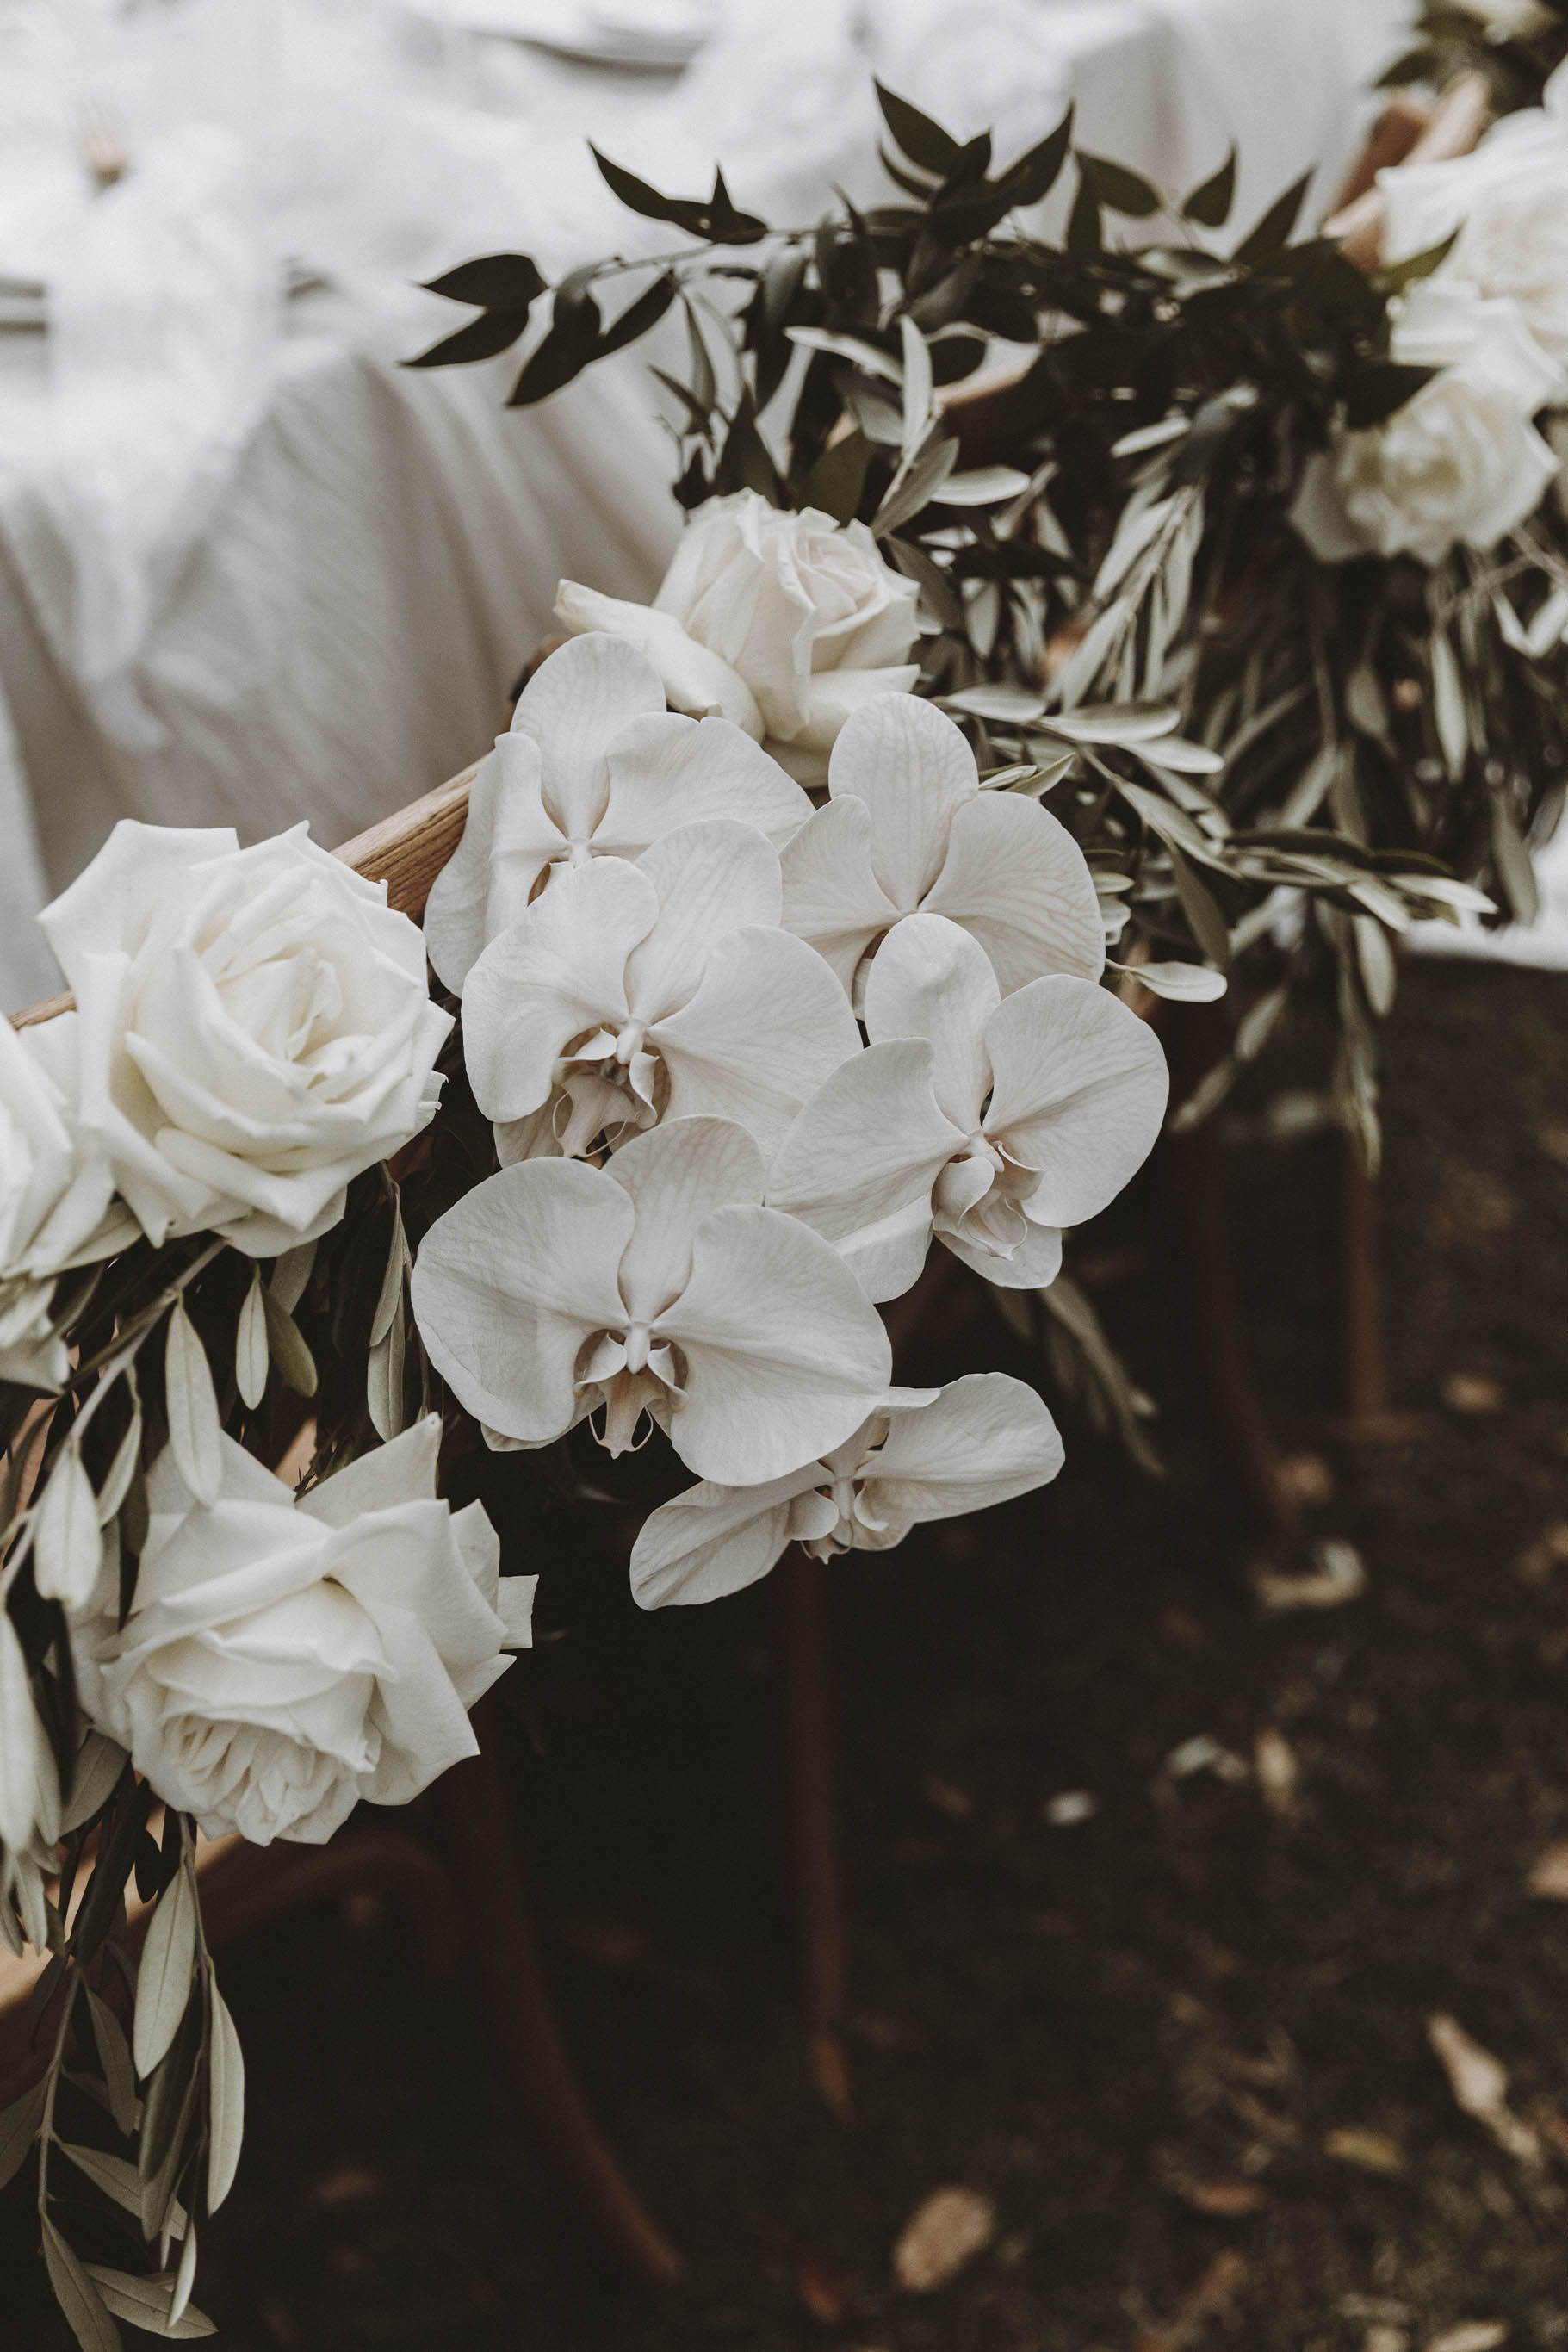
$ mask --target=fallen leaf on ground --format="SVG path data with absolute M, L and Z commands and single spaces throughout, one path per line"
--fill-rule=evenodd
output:
M 1528 1889 L 1533 1895 L 1556 1900 L 1568 1901 L 1568 1843 L 1557 1843 L 1546 1849 L 1531 1870 L 1526 1882 Z
M 989 2198 L 961 2185 L 936 2189 L 916 2208 L 894 2245 L 891 2263 L 897 2284 L 912 2293 L 926 2293 L 944 2285 L 988 2245 L 996 2234 L 997 2216 Z
M 1334 2159 L 1367 2171 L 1393 2175 L 1404 2169 L 1406 2158 L 1399 2143 L 1385 2133 L 1362 2126 L 1350 2126 L 1334 2128 L 1326 2135 L 1323 2144 L 1325 2153 Z
M 1521 2163 L 1535 2168 L 1542 2163 L 1544 2152 L 1538 2134 L 1513 2113 L 1507 2104 L 1508 2073 L 1502 2063 L 1468 2034 L 1454 2017 L 1439 2012 L 1427 2019 L 1428 2040 L 1446 2073 L 1457 2105 L 1490 2132 L 1498 2144 Z M 1473 2344 L 1467 2352 L 1479 2352 Z M 1446 2352 L 1456 2352 L 1451 2344 Z
M 1505 1402 L 1505 1393 L 1499 1382 L 1487 1375 L 1455 1372 L 1443 1381 L 1440 1393 L 1444 1403 L 1452 1411 L 1468 1415 L 1487 1415 L 1500 1412 Z
M 1424 2352 L 1492 2352 L 1507 2341 L 1511 2330 L 1506 2323 L 1484 2321 L 1460 2324 L 1428 2339 Z
M 1359 1597 L 1365 1586 L 1365 1571 L 1355 1547 L 1342 1539 L 1331 1538 L 1314 1547 L 1312 1568 L 1302 1573 L 1286 1573 L 1265 1566 L 1255 1570 L 1251 1580 L 1255 1593 L 1265 1609 L 1274 1612 L 1307 1609 L 1322 1609 L 1340 1606 Z

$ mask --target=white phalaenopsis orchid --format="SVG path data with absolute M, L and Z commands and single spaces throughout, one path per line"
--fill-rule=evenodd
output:
M 637 862 L 601 857 L 562 875 L 476 960 L 465 984 L 465 1047 L 476 1103 L 497 1124 L 501 1160 L 584 1153 L 602 1132 L 615 1141 L 664 1118 L 706 1114 L 736 1119 L 770 1153 L 808 1096 L 861 1045 L 853 1015 L 835 976 L 804 941 L 779 928 L 782 889 L 777 851 L 751 826 L 722 819 L 664 835 Z
M 1060 1270 L 1061 1227 L 1080 1223 L 1103 1209 L 1143 1163 L 1159 1131 L 1169 1088 L 1164 1054 L 1150 1028 L 1102 986 L 1066 975 L 1043 976 L 1004 998 L 986 953 L 966 931 L 938 916 L 915 915 L 894 929 L 870 966 L 864 989 L 869 1050 L 834 1073 L 801 1111 L 773 1163 L 768 1199 L 833 1241 L 873 1299 L 895 1297 L 918 1276 L 932 1231 L 966 1264 L 1003 1287 L 1040 1287 Z
M 1004 994 L 1049 971 L 1096 980 L 1104 967 L 1104 932 L 1093 882 L 1082 850 L 1063 826 L 1030 798 L 982 789 L 973 753 L 956 724 L 928 702 L 899 695 L 880 697 L 850 716 L 838 738 L 830 767 L 830 798 L 784 849 L 785 923 L 821 952 L 859 1003 L 861 967 L 869 951 L 902 919 L 920 910 L 945 916 L 972 934 L 989 956 Z
M 893 1390 L 845 1444 L 766 1486 L 740 1488 L 703 1482 L 652 1513 L 639 1535 L 630 1563 L 633 1595 L 643 1608 L 707 1601 L 741 1590 L 768 1573 L 792 1539 L 821 1559 L 851 1549 L 886 1549 L 899 1544 L 917 1522 L 957 1517 L 1009 1499 L 1055 1478 L 1064 1452 L 1051 1415 L 1033 1390 L 1005 1373 L 967 1375 L 939 1391 Z
M 573 639 L 545 661 L 518 700 L 510 732 L 500 737 L 473 781 L 464 838 L 431 889 L 423 924 L 427 954 L 440 979 L 458 992 L 484 947 L 522 914 L 546 869 L 580 865 L 596 855 L 634 858 L 667 832 L 716 816 L 743 820 L 780 845 L 811 814 L 808 796 L 747 735 L 722 718 L 695 719 L 667 711 L 660 677 L 643 655 L 612 636 L 595 635 Z
M 704 1118 L 679 1119 L 632 1139 L 602 1170 L 572 1160 L 536 1160 L 504 1169 L 461 1199 L 427 1234 L 412 1276 L 413 1307 L 431 1360 L 494 1442 L 540 1445 L 603 1406 L 603 1441 L 613 1454 L 631 1446 L 644 1414 L 666 1428 L 675 1451 L 697 1474 L 739 1484 L 774 1478 L 846 1439 L 887 1387 L 890 1347 L 880 1319 L 841 1258 L 819 1234 L 762 1203 L 765 1163 L 754 1139 L 733 1121 Z

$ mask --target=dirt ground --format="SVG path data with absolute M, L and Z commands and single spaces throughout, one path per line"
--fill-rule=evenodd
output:
M 1320 1139 L 1256 1152 L 1238 1218 L 1253 1291 L 1264 1382 L 1312 1502 L 1312 1532 L 1357 1548 L 1365 1591 L 1338 1606 L 1266 1609 L 1259 1575 L 1303 1565 L 1249 1536 L 1199 1412 L 1153 1181 L 1081 1253 L 1105 1319 L 1166 1410 L 1158 1433 L 1171 1475 L 1154 1484 L 1070 1423 L 1068 1470 L 1046 1495 L 841 1570 L 835 1598 L 854 1934 L 851 2122 L 835 2121 L 807 2081 L 781 1889 L 772 1602 L 766 1590 L 707 1611 L 635 1616 L 613 1550 L 545 1569 L 541 1618 L 567 1633 L 507 1678 L 520 1800 L 549 1961 L 573 2048 L 628 2167 L 687 2256 L 689 2283 L 661 2300 L 609 2277 L 520 2134 L 463 1979 L 423 1975 L 387 1924 L 325 1912 L 254 1939 L 225 1971 L 251 2066 L 250 2133 L 235 2193 L 205 2245 L 200 2296 L 233 2352 L 1551 2352 L 1568 2344 L 1568 1905 L 1529 1885 L 1568 1822 L 1568 979 L 1429 965 L 1413 972 L 1391 1034 L 1385 1260 L 1398 1429 L 1375 1450 L 1337 1444 L 1331 1425 L 1328 1151 Z M 952 2186 L 989 2200 L 990 2241 L 944 2286 L 915 2294 L 895 2284 L 891 2250 L 924 2198 Z M 5 2352 L 50 2352 L 66 2341 L 37 2286 L 16 2191 L 5 2206 Z M 1465 2113 L 1428 2034 L 1442 2015 L 1509 2071 L 1506 2102 L 1472 2052 Z M 908 1369 L 941 1376 L 974 1360 L 974 1336 L 951 1332 Z M 1013 1342 L 986 1337 L 990 1359 L 1026 1370 Z

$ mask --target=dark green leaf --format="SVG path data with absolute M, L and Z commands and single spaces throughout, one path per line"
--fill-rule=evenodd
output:
M 531 257 L 517 254 L 493 254 L 465 262 L 426 284 L 427 289 L 455 301 L 490 310 L 526 311 L 548 284 Z
M 1005 193 L 1009 207 L 1032 205 L 1042 201 L 1055 184 L 1070 151 L 1075 110 L 1070 105 L 1058 125 L 1049 135 L 1014 162 L 998 181 L 998 194 Z
M 47 2079 L 42 2079 L 0 2113 L 0 2188 L 17 2173 L 32 2150 L 42 2116 L 47 2091 Z
M 854 519 L 864 485 L 872 447 L 864 434 L 857 430 L 841 436 L 825 449 L 801 485 L 800 506 L 820 509 L 842 524 Z
M 591 151 L 601 176 L 622 203 L 637 215 L 679 227 L 685 232 L 713 243 L 741 244 L 754 242 L 768 234 L 766 222 L 737 210 L 719 172 L 716 171 L 714 192 L 708 200 L 668 197 L 635 174 L 610 160 L 590 142 Z
M 1191 193 L 1182 206 L 1183 216 L 1205 227 L 1218 228 L 1228 221 L 1235 196 L 1238 152 L 1234 144 L 1218 170 Z
M 482 313 L 421 353 L 400 363 L 409 369 L 422 369 L 482 362 L 509 348 L 522 334 L 528 323 L 528 310 L 496 310 Z
M 110 2112 L 118 2130 L 128 2137 L 135 2126 L 136 2095 L 134 2072 L 129 2046 L 120 2021 L 97 1992 L 86 1986 L 91 2028 L 101 2067 Z
M 1077 260 L 1097 259 L 1104 250 L 1100 205 L 1092 180 L 1087 170 L 1082 170 L 1066 231 L 1066 250 Z
M 1268 208 L 1252 229 L 1236 248 L 1234 258 L 1243 265 L 1253 266 L 1271 258 L 1287 246 L 1298 221 L 1313 173 L 1310 169 L 1281 194 Z
M 1452 252 L 1460 232 L 1458 228 L 1441 241 L 1376 272 L 1376 284 L 1388 295 L 1397 294 L 1412 284 L 1433 274 Z
M 874 84 L 877 100 L 885 122 L 900 152 L 920 168 L 934 174 L 944 175 L 950 172 L 963 151 L 961 143 L 913 104 L 892 92 L 878 81 Z
M 1364 364 L 1347 382 L 1345 400 L 1345 421 L 1352 429 L 1366 429 L 1382 424 L 1435 376 L 1437 369 L 1383 359 Z
M 601 359 L 634 342 L 666 313 L 674 299 L 675 284 L 672 278 L 665 276 L 654 279 L 619 316 L 603 329 L 594 356 Z
M 1174 843 L 1167 843 L 1178 894 L 1195 939 L 1210 964 L 1223 970 L 1228 965 L 1230 955 L 1229 931 L 1220 907 L 1196 866 Z
M 564 281 L 556 295 L 549 329 L 527 361 L 508 396 L 507 406 L 530 405 L 569 384 L 598 355 L 601 327 L 599 308 L 591 292 Z
M 314 1360 L 297 1323 L 268 1290 L 263 1294 L 268 1345 L 272 1359 L 285 1381 L 299 1394 L 308 1398 L 316 1393 L 318 1379 Z
M 1161 210 L 1163 201 L 1159 193 L 1145 178 L 1116 162 L 1081 152 L 1078 158 L 1081 170 L 1103 206 L 1124 215 L 1138 218 L 1151 217 Z

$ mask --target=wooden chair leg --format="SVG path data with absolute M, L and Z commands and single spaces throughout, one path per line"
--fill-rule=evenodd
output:
M 1249 1506 L 1265 1529 L 1276 1535 L 1292 1530 L 1299 1507 L 1282 1475 L 1280 1455 L 1251 1356 L 1232 1244 L 1223 1148 L 1212 1118 L 1166 1140 L 1169 1196 L 1186 1273 L 1196 1348 L 1213 1420 Z
M 463 1914 L 474 1929 L 473 1958 L 486 2014 L 504 2067 L 538 2135 L 607 2250 L 634 2278 L 665 2287 L 681 2275 L 681 2259 L 629 2184 L 588 2105 L 560 2032 L 526 1901 L 509 1804 L 492 1747 L 499 1728 L 493 1710 L 486 1707 L 477 1725 L 485 1751 L 447 1774 L 436 1790 L 445 1860 L 457 1887 Z
M 839 1837 L 839 1806 L 827 1564 L 796 1551 L 776 1574 L 781 1662 L 784 1748 L 792 1896 L 801 1985 L 807 2011 L 809 2061 L 813 2080 L 825 2103 L 841 2117 L 849 2114 L 851 2088 L 841 2034 L 847 1982 L 847 1941 Z

